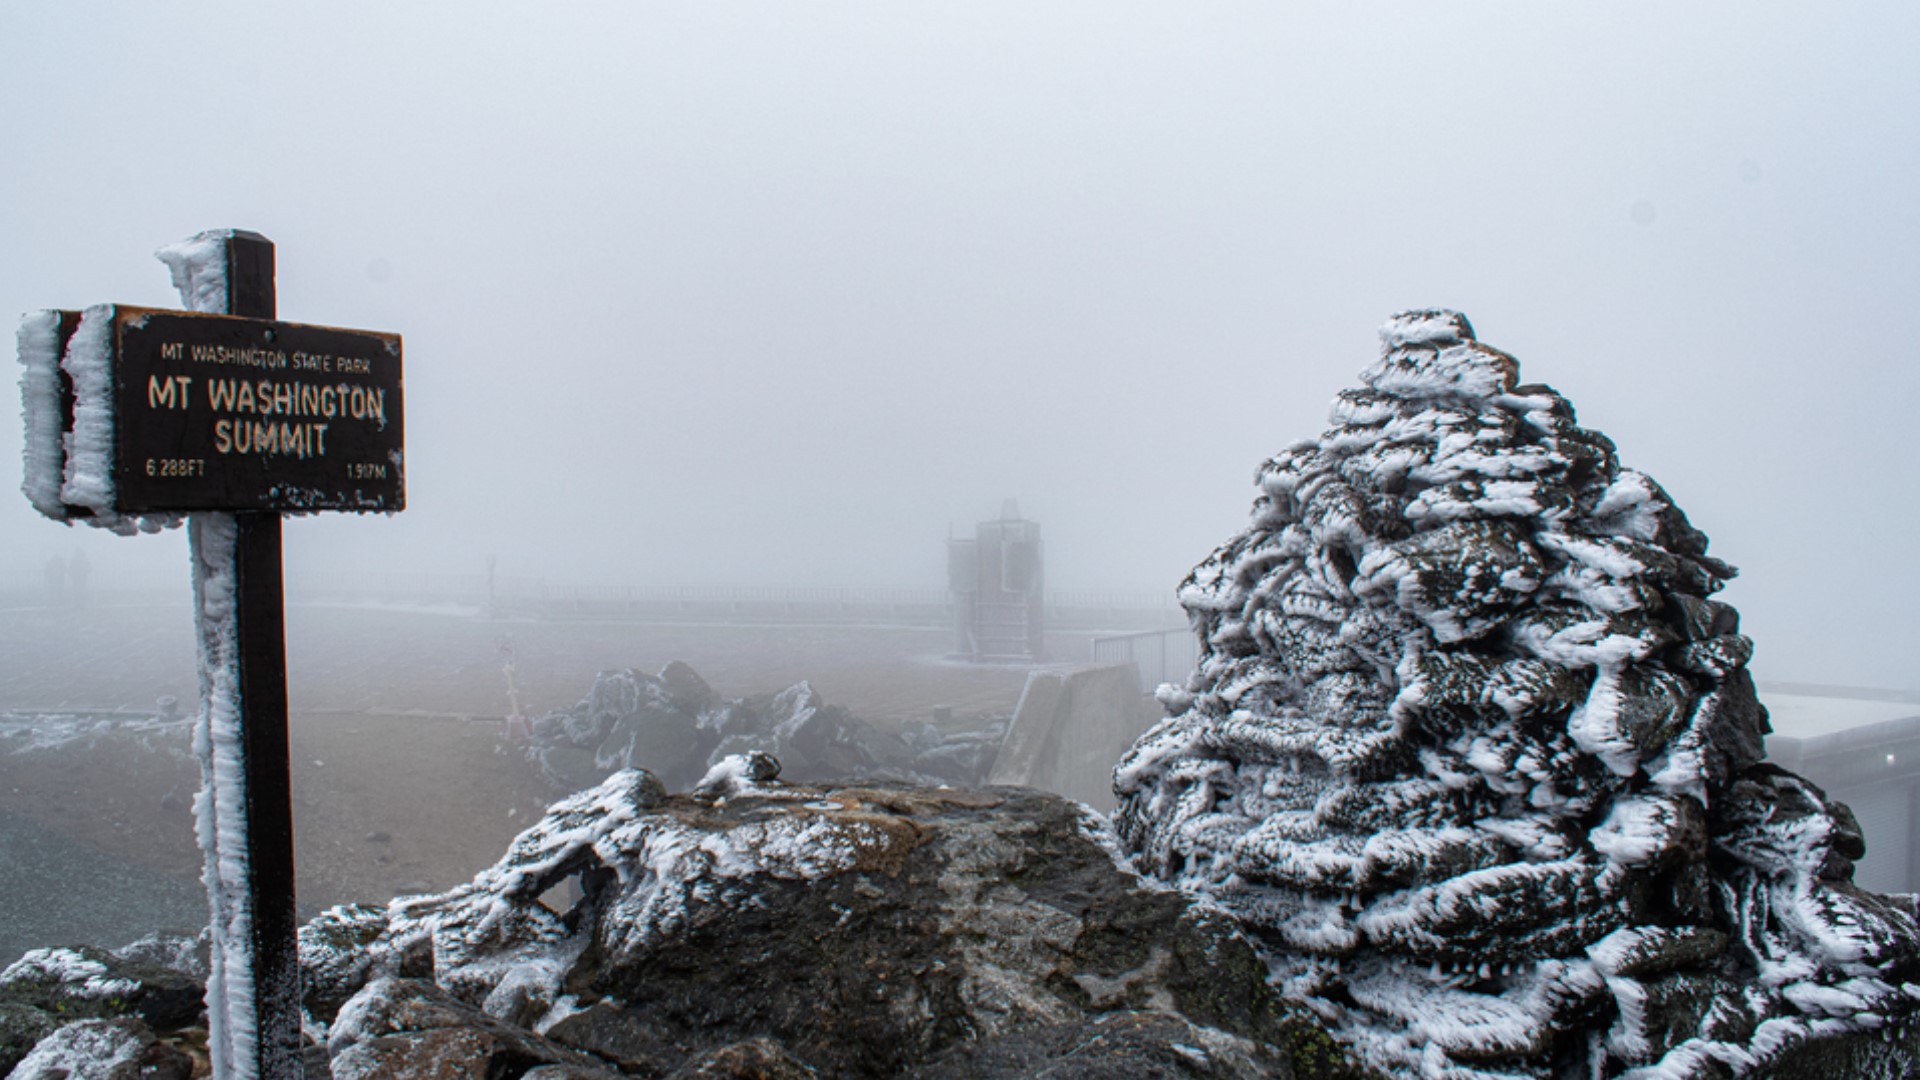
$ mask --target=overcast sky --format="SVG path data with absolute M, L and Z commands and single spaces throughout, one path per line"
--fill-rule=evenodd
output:
M 313 5 L 301 14 L 250 4 L 13 3 L 0 14 L 0 314 L 104 302 L 177 305 L 154 248 L 210 227 L 254 228 L 278 243 L 280 316 L 405 335 L 409 510 L 394 518 L 302 518 L 286 530 L 289 580 L 364 570 L 480 571 L 491 552 L 503 572 L 563 580 L 943 587 L 946 532 L 992 515 L 1008 495 L 1043 526 L 1052 586 L 1164 591 L 1245 520 L 1254 468 L 1272 451 L 1324 429 L 1328 399 L 1376 354 L 1375 328 L 1398 308 L 1453 305 L 1663 483 L 1743 576 L 1728 592 L 1758 640 L 1761 677 L 1916 688 L 1915 453 L 1920 226 L 1920 6 L 1904 3 L 1281 4 L 967 3 Z M 0 551 L 29 583 L 49 557 L 85 549 L 99 580 L 188 581 L 183 535 L 120 539 L 43 521 L 17 493 L 0 499 Z M 18 490 L 19 456 L 0 452 L 0 492 Z M 0 447 L 20 446 L 18 410 L 4 409 Z

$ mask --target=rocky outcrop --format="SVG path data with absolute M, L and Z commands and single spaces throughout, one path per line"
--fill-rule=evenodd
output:
M 752 751 L 768 753 L 782 761 L 788 778 L 805 781 L 867 777 L 937 784 L 975 785 L 985 780 L 1007 718 L 988 718 L 978 730 L 945 732 L 929 724 L 904 738 L 882 731 L 822 699 L 807 681 L 774 695 L 721 699 L 689 665 L 675 660 L 655 676 L 629 669 L 601 672 L 581 702 L 533 720 L 527 754 L 558 791 L 569 792 L 592 786 L 620 768 L 645 768 L 673 790 L 689 789 L 719 759 Z
M 1363 1075 L 1329 1038 L 1267 986 L 1265 965 L 1229 916 L 1125 870 L 1104 819 L 1061 797 L 1021 788 L 949 789 L 885 783 L 783 784 L 777 761 L 757 751 L 724 759 L 685 794 L 670 794 L 652 774 L 630 769 L 556 804 L 491 868 L 450 893 L 331 909 L 300 929 L 308 1076 L 352 1080 L 481 1076 L 565 1080 L 623 1076 L 705 1078 L 1139 1076 L 1223 1078 Z M 36 950 L 0 974 L 0 1017 L 25 1016 L 6 1065 L 32 1053 L 29 1078 L 165 1075 L 205 1049 L 196 942 L 156 939 L 122 951 Z
M 382 977 L 367 985 L 335 1019 L 327 1041 L 328 1066 L 333 1080 L 372 1080 L 405 1077 L 415 1080 L 463 1080 L 467 1078 L 519 1076 L 537 1068 L 551 1080 L 601 1080 L 617 1076 L 599 1061 L 495 1017 L 456 998 L 428 980 Z
M 1545 385 L 1521 385 L 1516 360 L 1478 342 L 1463 315 L 1427 310 L 1398 316 L 1383 329 L 1383 357 L 1334 402 L 1333 428 L 1266 463 L 1249 525 L 1199 565 L 1179 590 L 1203 650 L 1190 682 L 1161 692 L 1170 717 L 1138 741 L 1116 771 L 1118 833 L 1144 870 L 1231 910 L 1260 940 L 1278 983 L 1381 1069 L 1450 1077 L 1713 1076 L 1759 1073 L 1823 1046 L 1897 1047 L 1879 1029 L 1920 1006 L 1920 930 L 1911 898 L 1869 895 L 1850 883 L 1864 843 L 1851 814 L 1808 782 L 1762 761 L 1767 718 L 1745 666 L 1752 649 L 1733 608 L 1711 597 L 1734 572 L 1652 478 L 1621 466 L 1607 437 L 1577 425 L 1572 405 Z
M 1119 867 L 1104 822 L 1070 801 L 1024 789 L 951 790 L 890 785 L 785 785 L 768 759 L 723 761 L 692 795 L 670 795 L 652 775 L 631 769 L 558 804 L 473 883 L 440 896 L 404 898 L 383 907 L 336 908 L 303 928 L 301 947 L 312 1026 L 328 1030 L 335 1074 L 403 1040 L 461 1043 L 463 1055 L 489 1039 L 493 1058 L 655 1076 L 1013 1077 L 1051 1067 L 1050 1075 L 1291 1076 L 1295 1057 L 1315 1062 L 1314 1076 L 1359 1075 L 1267 987 L 1265 966 L 1229 919 Z M 385 1021 L 410 1009 L 449 1021 Z M 523 1042 L 505 1042 L 507 1027 L 528 1033 Z
M 132 1016 L 107 1019 L 92 1019 L 68 1022 L 44 1038 L 13 1068 L 8 1080 L 188 1080 L 195 1074 L 193 1057 L 158 1038 L 146 1024 Z
M 6 1075 L 41 1042 L 75 1021 L 94 1021 L 61 1054 L 69 1057 L 78 1052 L 73 1046 L 115 1046 L 137 1058 L 145 1055 L 156 1060 L 168 1054 L 146 1048 L 160 1039 L 200 1025 L 203 1017 L 204 958 L 200 944 L 190 939 L 150 937 L 113 952 L 90 947 L 35 949 L 0 971 L 0 1075 Z M 24 1078 L 41 1076 L 41 1065 L 12 1074 Z M 49 1053 L 42 1062 L 59 1061 Z

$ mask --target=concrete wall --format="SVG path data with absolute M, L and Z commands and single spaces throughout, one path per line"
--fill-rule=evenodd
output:
M 1158 704 L 1139 693 L 1139 675 L 1132 664 L 1044 669 L 1031 671 L 988 782 L 1035 787 L 1084 802 L 1105 813 L 1116 805 L 1111 786 L 1111 770 L 1135 739 L 1163 714 Z

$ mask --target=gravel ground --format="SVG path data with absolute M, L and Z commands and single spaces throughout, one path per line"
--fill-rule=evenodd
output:
M 88 848 L 19 814 L 0 812 L 0 933 L 0 968 L 31 948 L 64 943 L 88 943 L 117 948 L 161 928 L 191 933 L 206 922 L 206 903 L 198 880 L 162 874 Z

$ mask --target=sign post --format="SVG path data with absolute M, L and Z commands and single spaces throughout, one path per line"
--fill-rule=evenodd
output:
M 213 946 L 208 984 L 209 1054 L 218 1080 L 299 1080 L 300 999 L 290 786 L 281 541 L 283 512 L 400 510 L 405 506 L 399 336 L 277 322 L 273 244 L 255 232 L 207 232 L 161 251 L 191 313 L 116 306 L 28 315 L 19 331 L 27 423 L 27 496 L 46 516 L 133 533 L 187 523 L 192 554 L 202 702 L 194 739 L 204 781 L 195 809 L 211 915 Z

